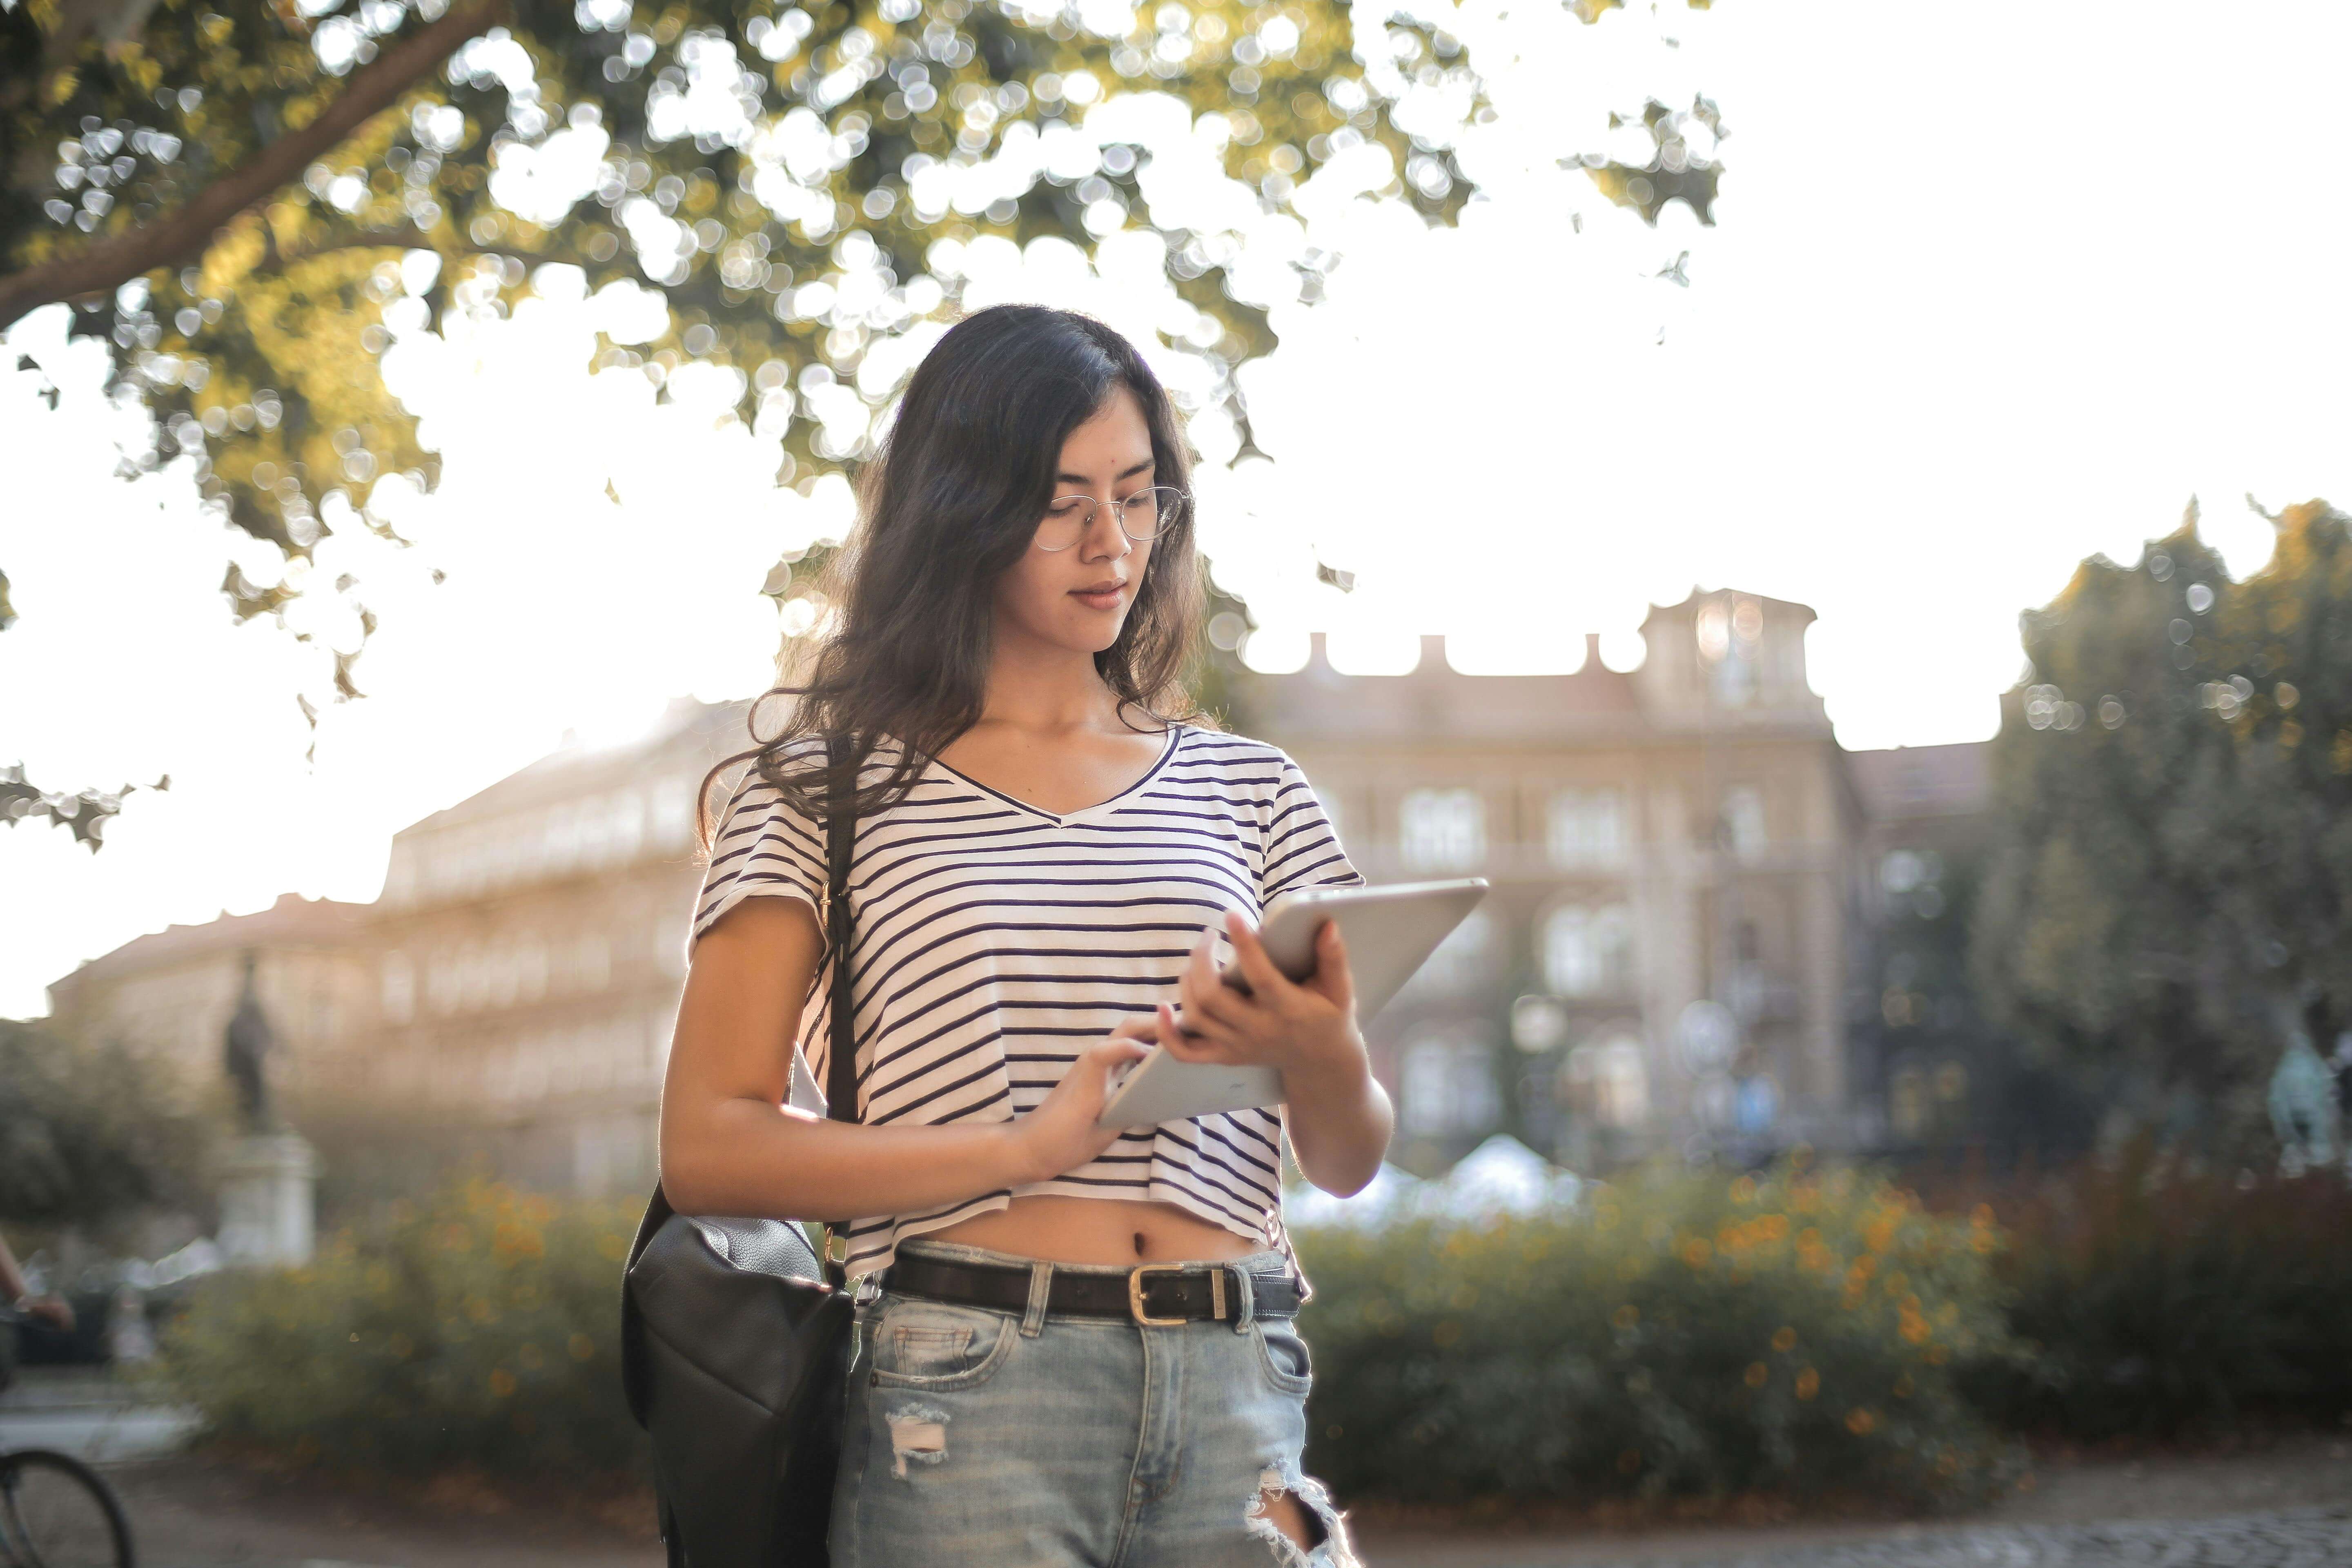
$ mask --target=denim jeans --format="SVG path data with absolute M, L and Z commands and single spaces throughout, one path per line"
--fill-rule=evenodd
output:
M 885 1293 L 860 1308 L 829 1550 L 835 1568 L 1358 1568 L 1344 1519 L 1300 1468 L 1309 1368 L 1307 1348 L 1289 1318 L 1152 1326 L 1108 1319 L 1007 1311 Z M 1303 1551 L 1263 1515 L 1266 1500 L 1287 1491 L 1325 1539 Z M 910 1239 L 900 1253 L 1029 1268 L 1030 1258 L 960 1245 Z M 1286 1264 L 1278 1252 L 1236 1260 L 1253 1273 L 1279 1278 Z M 1055 1266 L 1054 1271 L 1125 1275 L 1127 1268 Z

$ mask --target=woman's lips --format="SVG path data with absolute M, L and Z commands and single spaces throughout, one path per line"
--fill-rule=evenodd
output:
M 1071 596 L 1091 608 L 1108 611 L 1118 607 L 1123 596 L 1126 584 L 1115 584 L 1094 589 L 1073 590 Z

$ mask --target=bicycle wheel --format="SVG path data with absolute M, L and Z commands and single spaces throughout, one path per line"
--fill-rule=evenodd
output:
M 38 1449 L 0 1455 L 0 1542 L 29 1568 L 135 1568 L 129 1522 L 110 1487 L 85 1465 L 65 1455 Z

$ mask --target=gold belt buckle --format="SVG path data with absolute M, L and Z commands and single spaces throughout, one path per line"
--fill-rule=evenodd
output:
M 1129 1281 L 1129 1295 L 1131 1317 L 1136 1323 L 1144 1326 L 1181 1326 L 1190 1321 L 1182 1316 L 1160 1318 L 1150 1316 L 1146 1310 L 1143 1294 L 1145 1276 L 1154 1273 L 1180 1275 L 1186 1271 L 1181 1265 L 1139 1265 L 1130 1271 Z

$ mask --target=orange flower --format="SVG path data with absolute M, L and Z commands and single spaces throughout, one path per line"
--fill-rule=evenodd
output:
M 1768 1381 L 1769 1373 L 1766 1363 L 1759 1362 L 1751 1363 L 1746 1370 L 1743 1379 L 1748 1388 L 1760 1388 Z
M 1801 1370 L 1797 1375 L 1794 1384 L 1795 1396 L 1802 1402 L 1814 1398 L 1819 1392 L 1821 1381 L 1818 1371 L 1809 1366 Z
M 1771 1346 L 1777 1352 L 1785 1353 L 1795 1348 L 1798 1339 L 1797 1331 L 1791 1326 L 1783 1326 L 1772 1336 Z
M 1845 1424 L 1849 1431 L 1857 1436 L 1865 1436 L 1874 1429 L 1877 1419 L 1874 1413 L 1865 1408 L 1856 1407 L 1849 1411 L 1845 1418 Z

